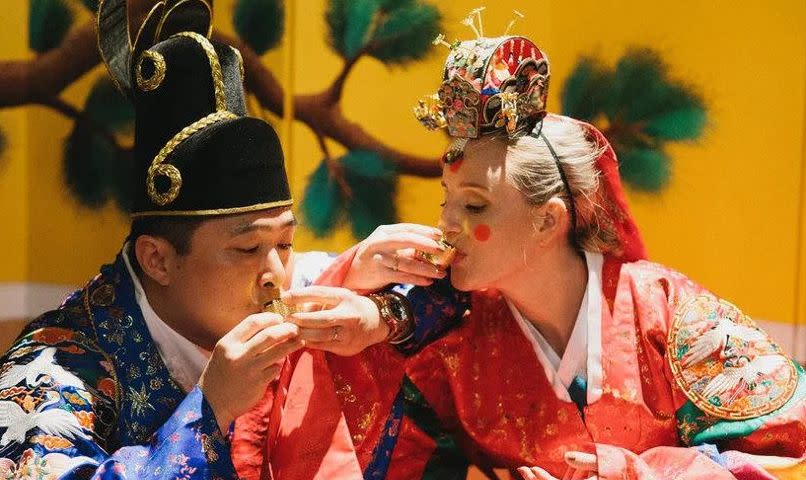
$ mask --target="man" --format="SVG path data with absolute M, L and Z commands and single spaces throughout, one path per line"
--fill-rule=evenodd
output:
M 374 322 L 359 324 L 351 331 L 306 332 L 273 313 L 262 313 L 265 305 L 290 284 L 294 258 L 291 246 L 296 224 L 279 141 L 273 129 L 262 120 L 246 117 L 240 54 L 233 47 L 209 41 L 210 7 L 205 1 L 155 6 L 130 48 L 124 0 L 108 0 L 99 7 L 99 47 L 115 81 L 136 105 L 134 204 L 130 238 L 113 263 L 56 309 L 32 321 L 0 361 L 0 476 L 7 478 L 235 478 L 228 435 L 234 419 L 254 406 L 277 376 L 282 360 L 307 342 L 338 342 L 340 334 L 360 342 L 378 342 L 388 333 L 373 302 L 343 289 L 332 293 L 349 308 Z

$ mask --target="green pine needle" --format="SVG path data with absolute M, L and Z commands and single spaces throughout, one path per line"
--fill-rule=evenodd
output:
M 399 8 L 403 8 L 411 6 L 415 4 L 416 0 L 378 0 L 378 3 L 381 10 L 388 11 L 394 10 Z
M 94 13 L 97 13 L 99 0 L 82 0 L 82 2 L 87 9 Z
M 370 39 L 371 29 L 375 16 L 378 11 L 379 6 L 377 0 L 352 0 L 346 4 L 344 13 L 346 16 L 343 44 L 345 58 L 353 58 L 358 55 Z
M 440 31 L 441 14 L 434 6 L 422 4 L 413 4 L 399 8 L 391 9 L 384 22 L 379 25 L 369 46 L 368 53 L 382 62 L 390 64 L 402 64 L 423 58 L 430 52 L 433 47 L 432 41 Z
M 325 19 L 329 29 L 328 41 L 331 47 L 340 55 L 345 56 L 344 41 L 344 35 L 346 28 L 346 6 L 347 0 L 330 0 L 325 15 Z
M 38 53 L 42 53 L 59 46 L 72 25 L 74 18 L 74 14 L 65 0 L 30 0 L 29 27 L 29 47 Z
M 395 202 L 395 195 L 397 187 L 397 173 L 394 165 L 373 152 L 356 150 L 350 152 L 340 159 L 345 175 L 345 179 L 352 192 L 352 196 L 348 201 L 346 206 L 353 235 L 357 238 L 366 238 L 378 225 L 394 223 L 398 220 Z
M 603 110 L 611 94 L 610 89 L 612 81 L 612 73 L 593 57 L 583 57 L 567 79 L 562 90 L 562 100 L 563 114 L 580 120 L 591 121 Z
M 702 133 L 705 126 L 707 117 L 705 109 L 700 106 L 693 105 L 668 112 L 662 113 L 653 117 L 646 121 L 643 132 L 658 139 L 676 141 L 689 140 L 698 138 Z
M 666 77 L 666 67 L 658 53 L 647 49 L 634 49 L 627 52 L 619 61 L 616 66 L 613 78 L 613 89 L 608 113 L 613 118 L 619 118 L 627 122 L 637 121 L 648 115 L 663 111 L 667 102 L 671 100 L 674 92 Z
M 653 192 L 660 191 L 668 182 L 670 175 L 669 164 L 670 160 L 666 154 L 659 149 L 637 148 L 618 152 L 620 164 L 620 173 L 623 180 L 630 186 L 642 191 Z
M 343 207 L 343 199 L 337 183 L 332 179 L 326 162 L 322 161 L 315 171 L 309 178 L 309 182 L 306 188 L 301 207 L 301 213 L 307 227 L 311 229 L 317 238 L 325 237 L 333 231 L 339 222 Z
M 597 122 L 603 118 L 609 126 L 605 131 L 609 141 L 616 147 L 621 164 L 621 175 L 626 183 L 639 190 L 656 192 L 667 184 L 670 174 L 670 160 L 663 150 L 664 142 L 692 140 L 701 136 L 707 122 L 707 110 L 703 100 L 693 88 L 669 77 L 668 68 L 659 53 L 645 48 L 631 48 L 617 63 L 614 69 L 606 68 L 591 57 L 583 57 L 572 72 L 563 88 L 562 94 L 564 114 L 584 120 Z
M 134 195 L 131 179 L 134 166 L 133 156 L 130 151 L 121 152 L 104 137 L 78 121 L 64 144 L 64 173 L 67 186 L 81 204 L 91 208 L 99 208 L 109 200 L 114 200 L 124 212 L 130 210 Z M 120 93 L 108 77 L 103 76 L 93 85 L 85 104 L 85 112 L 95 125 L 108 130 L 111 134 L 125 132 L 132 128 L 134 120 L 134 108 Z
M 278 45 L 284 33 L 284 8 L 282 0 L 238 0 L 233 15 L 233 25 L 239 36 L 254 50 L 261 55 Z
M 387 64 L 400 64 L 423 58 L 433 47 L 431 42 L 440 29 L 441 15 L 435 7 L 415 0 L 330 0 L 325 19 L 329 28 L 329 42 L 333 49 L 347 60 L 352 59 L 365 52 Z
M 133 125 L 135 114 L 133 106 L 117 89 L 107 76 L 101 76 L 93 86 L 87 98 L 85 105 L 85 110 L 87 114 L 93 121 L 107 129 L 112 133 L 118 133 L 130 129 Z
M 65 141 L 64 154 L 64 171 L 66 183 L 69 189 L 82 205 L 92 208 L 99 208 L 104 205 L 109 198 L 111 189 L 119 180 L 114 177 L 115 149 L 104 139 L 96 135 L 88 128 L 80 124 L 76 124 L 71 133 Z
M 665 114 L 678 109 L 687 109 L 692 106 L 704 109 L 704 103 L 698 94 L 690 87 L 669 77 L 668 67 L 657 52 L 647 49 L 634 49 L 627 52 L 617 64 L 613 77 L 613 88 L 608 113 L 611 118 L 618 118 L 627 122 L 636 122 L 645 121 L 652 117 Z

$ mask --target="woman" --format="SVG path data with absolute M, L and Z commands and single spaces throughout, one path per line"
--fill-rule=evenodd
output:
M 721 449 L 802 458 L 806 449 L 806 418 L 803 371 L 743 315 L 682 275 L 659 265 L 640 260 L 645 254 L 618 187 L 615 156 L 602 136 L 592 127 L 561 117 L 547 116 L 534 134 L 513 139 L 493 136 L 467 142 L 460 168 L 446 168 L 443 177 L 446 196 L 440 223 L 448 239 L 460 252 L 452 267 L 452 283 L 457 289 L 473 291 L 469 317 L 462 326 L 435 342 L 409 361 L 405 372 L 443 423 L 497 466 L 533 465 L 541 468 L 521 470 L 524 478 L 560 478 L 571 468 L 606 478 L 731 478 L 777 459 L 721 453 L 705 444 L 718 444 Z M 701 445 L 693 450 L 682 445 Z
M 469 309 L 464 322 L 405 361 L 403 388 L 393 400 L 388 393 L 367 392 L 363 400 L 390 414 L 362 416 L 349 407 L 361 377 L 331 361 L 338 396 L 353 438 L 365 478 L 422 478 L 434 473 L 433 466 L 460 451 L 482 466 L 515 469 L 525 478 L 802 478 L 806 441 L 806 380 L 802 368 L 782 354 L 778 346 L 737 309 L 673 270 L 645 261 L 645 249 L 626 205 L 619 180 L 615 155 L 603 136 L 593 126 L 544 112 L 549 63 L 535 45 L 520 36 L 492 39 L 481 38 L 452 47 L 439 94 L 420 103 L 420 120 L 431 126 L 445 125 L 457 141 L 446 156 L 441 229 L 459 251 L 450 276 L 455 289 L 472 291 L 469 306 L 450 296 L 412 290 L 408 293 L 421 330 L 441 322 L 452 307 Z M 408 268 L 415 257 L 407 250 L 379 251 L 361 245 L 341 257 L 326 276 L 329 284 L 354 283 L 373 261 L 375 270 Z M 490 65 L 508 65 L 509 77 L 490 71 Z M 315 328 L 309 316 L 305 325 Z

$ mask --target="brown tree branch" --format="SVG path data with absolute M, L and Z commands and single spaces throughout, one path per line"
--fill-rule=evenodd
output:
M 324 160 L 330 176 L 337 184 L 342 193 L 342 196 L 347 199 L 352 198 L 353 194 L 352 190 L 345 177 L 343 165 L 332 157 L 327 146 L 325 137 L 318 132 L 314 132 L 321 150 L 324 156 Z
M 341 100 L 343 93 L 344 85 L 348 76 L 352 69 L 359 59 L 363 56 L 363 52 L 360 52 L 359 54 L 345 62 L 340 72 L 331 85 L 326 91 L 326 97 L 329 105 L 335 105 Z
M 128 149 L 121 145 L 113 134 L 104 128 L 83 112 L 57 97 L 41 101 L 37 101 L 36 103 L 50 108 L 61 113 L 66 116 L 87 127 L 91 130 L 105 139 L 119 151 L 124 151 Z
M 100 62 L 93 22 L 88 22 L 70 32 L 58 47 L 30 60 L 0 61 L 0 108 L 36 103 L 47 105 L 57 98 L 64 89 L 90 70 Z M 438 177 L 441 173 L 441 167 L 436 159 L 409 154 L 390 147 L 369 133 L 360 125 L 346 119 L 338 104 L 338 98 L 352 65 L 348 62 L 330 88 L 316 95 L 295 96 L 295 117 L 307 125 L 318 134 L 332 138 L 351 150 L 360 149 L 372 151 L 396 164 L 400 173 L 424 177 Z M 216 31 L 212 36 L 241 50 L 244 61 L 246 88 L 252 92 L 264 107 L 279 116 L 283 113 L 283 90 L 273 74 L 261 63 L 260 58 L 250 47 L 240 40 Z M 146 6 L 148 2 L 137 2 L 137 13 Z M 336 101 L 332 100 L 335 91 L 337 96 Z
M 97 49 L 94 22 L 87 23 L 69 32 L 61 44 L 57 47 L 31 60 L 0 61 L 0 107 L 7 107 L 44 102 L 58 96 L 65 88 L 94 67 L 101 60 Z

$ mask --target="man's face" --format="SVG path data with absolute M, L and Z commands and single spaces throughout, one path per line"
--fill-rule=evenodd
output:
M 190 249 L 186 255 L 176 257 L 170 268 L 170 282 L 167 286 L 167 299 L 175 304 L 171 307 L 182 320 L 183 335 L 204 348 L 211 349 L 220 338 L 247 316 L 262 311 L 262 307 L 269 300 L 272 287 L 286 287 L 289 280 L 286 275 L 292 256 L 292 244 L 296 222 L 290 208 L 280 208 L 258 212 L 214 218 L 203 222 L 192 235 Z

